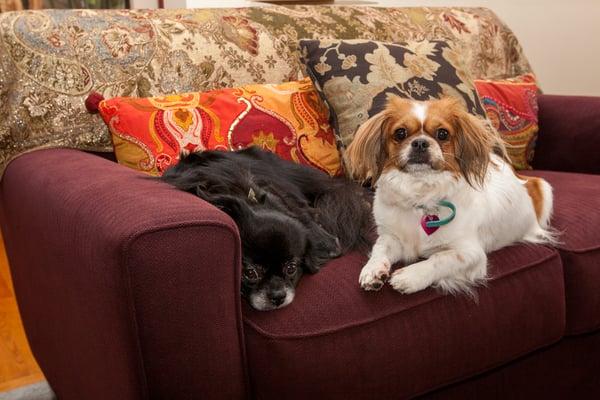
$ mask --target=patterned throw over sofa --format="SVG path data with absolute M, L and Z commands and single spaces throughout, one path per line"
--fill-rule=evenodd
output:
M 408 297 L 388 290 L 373 294 L 360 291 L 356 278 L 366 258 L 356 252 L 335 260 L 319 273 L 302 280 L 294 304 L 270 314 L 254 311 L 240 300 L 240 242 L 233 220 L 209 204 L 140 177 L 139 173 L 114 163 L 110 134 L 98 115 L 87 113 L 84 101 L 93 90 L 108 98 L 118 96 L 144 97 L 262 83 L 280 83 L 306 76 L 298 46 L 300 38 L 370 39 L 389 43 L 428 39 L 453 41 L 472 79 L 506 78 L 533 72 L 514 34 L 489 10 L 481 8 L 379 8 L 359 6 L 268 6 L 263 8 L 111 11 L 58 10 L 0 13 L 0 220 L 22 317 L 31 347 L 47 379 L 60 399 L 309 398 L 347 399 L 396 398 L 595 398 L 600 396 L 600 213 L 600 139 L 600 98 L 539 95 L 539 136 L 531 174 L 545 177 L 556 189 L 554 225 L 564 233 L 557 249 L 539 246 L 513 246 L 490 255 L 492 278 L 476 302 L 466 297 L 443 296 L 431 289 Z

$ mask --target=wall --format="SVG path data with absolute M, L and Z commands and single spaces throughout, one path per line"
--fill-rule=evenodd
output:
M 418 1 L 388 0 L 378 0 L 378 4 L 388 6 L 406 5 L 411 6 L 443 6 L 447 5 L 484 6 L 492 9 L 513 31 L 519 39 L 545 93 L 554 94 L 600 95 L 600 0 L 448 0 L 422 0 Z
M 544 91 L 555 94 L 590 95 L 600 96 L 600 0 L 419 0 L 367 0 L 363 1 L 347 0 L 336 0 L 335 5 L 355 4 L 393 6 L 482 6 L 491 8 L 514 32 L 519 39 Z M 252 3 L 248 0 L 165 0 L 165 7 L 184 7 L 247 6 Z M 132 0 L 136 2 L 151 2 L 157 0 Z
M 158 1 L 156 0 L 130 0 L 130 2 L 131 8 L 136 9 L 145 9 L 158 8 Z

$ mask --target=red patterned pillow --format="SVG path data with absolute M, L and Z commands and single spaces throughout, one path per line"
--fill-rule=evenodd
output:
M 118 162 L 133 168 L 158 176 L 168 167 L 178 162 L 181 153 L 208 150 L 235 150 L 254 145 L 276 153 L 284 159 L 318 168 L 332 175 L 341 174 L 341 165 L 332 128 L 329 124 L 329 113 L 310 80 L 306 79 L 277 85 L 251 85 L 235 88 L 218 90 L 201 93 L 191 93 L 149 98 L 114 98 L 101 101 L 97 108 L 110 130 Z
M 533 158 L 538 129 L 538 102 L 537 97 L 538 89 L 534 77 L 531 73 L 513 78 L 501 80 L 475 80 L 474 83 L 482 104 L 486 111 L 488 118 L 499 132 L 507 144 L 507 151 L 513 165 L 516 169 L 531 169 L 530 164 Z

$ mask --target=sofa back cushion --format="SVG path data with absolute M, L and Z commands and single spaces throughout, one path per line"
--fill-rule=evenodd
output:
M 277 83 L 297 79 L 302 70 L 299 60 L 298 39 L 332 37 L 343 39 L 366 39 L 393 42 L 439 38 L 461 43 L 461 55 L 470 74 L 481 78 L 528 73 L 531 69 L 514 34 L 489 10 L 481 8 L 382 8 L 358 6 L 272 6 L 253 8 L 164 10 L 52 10 L 0 13 L 0 174 L 9 160 L 22 153 L 44 147 L 69 147 L 98 151 L 113 151 L 109 133 L 99 118 L 86 112 L 83 101 L 91 91 L 101 92 L 105 97 L 124 96 L 158 96 L 176 92 L 204 91 L 253 83 Z

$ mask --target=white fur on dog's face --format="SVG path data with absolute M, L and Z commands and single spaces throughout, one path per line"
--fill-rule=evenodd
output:
M 552 189 L 547 182 L 539 178 L 517 176 L 507 160 L 501 139 L 496 132 L 489 131 L 482 121 L 469 114 L 458 101 L 449 99 L 423 102 L 391 98 L 382 112 L 372 117 L 360 127 L 345 154 L 347 169 L 356 179 L 376 185 L 373 212 L 379 236 L 372 250 L 371 257 L 360 273 L 359 283 L 364 290 L 379 290 L 387 280 L 395 290 L 408 294 L 433 286 L 450 293 L 471 291 L 473 285 L 485 281 L 487 273 L 487 253 L 516 242 L 552 243 L 554 236 L 549 224 L 552 207 Z M 441 220 L 449 215 L 450 211 L 438 204 L 442 200 L 450 201 L 456 208 L 456 216 L 450 223 L 429 234 L 421 226 L 424 215 L 436 214 Z M 399 261 L 408 266 L 391 273 L 391 266 Z
M 427 114 L 428 104 L 426 103 L 419 102 L 415 102 L 412 106 L 412 112 L 422 126 L 424 125 Z
M 295 296 L 295 290 L 289 286 L 284 288 L 286 294 L 284 302 L 278 306 L 275 306 L 269 299 L 267 294 L 267 290 L 263 288 L 257 291 L 252 292 L 249 297 L 249 301 L 253 308 L 258 310 L 265 311 L 277 309 L 282 308 L 290 304 L 293 300 Z

